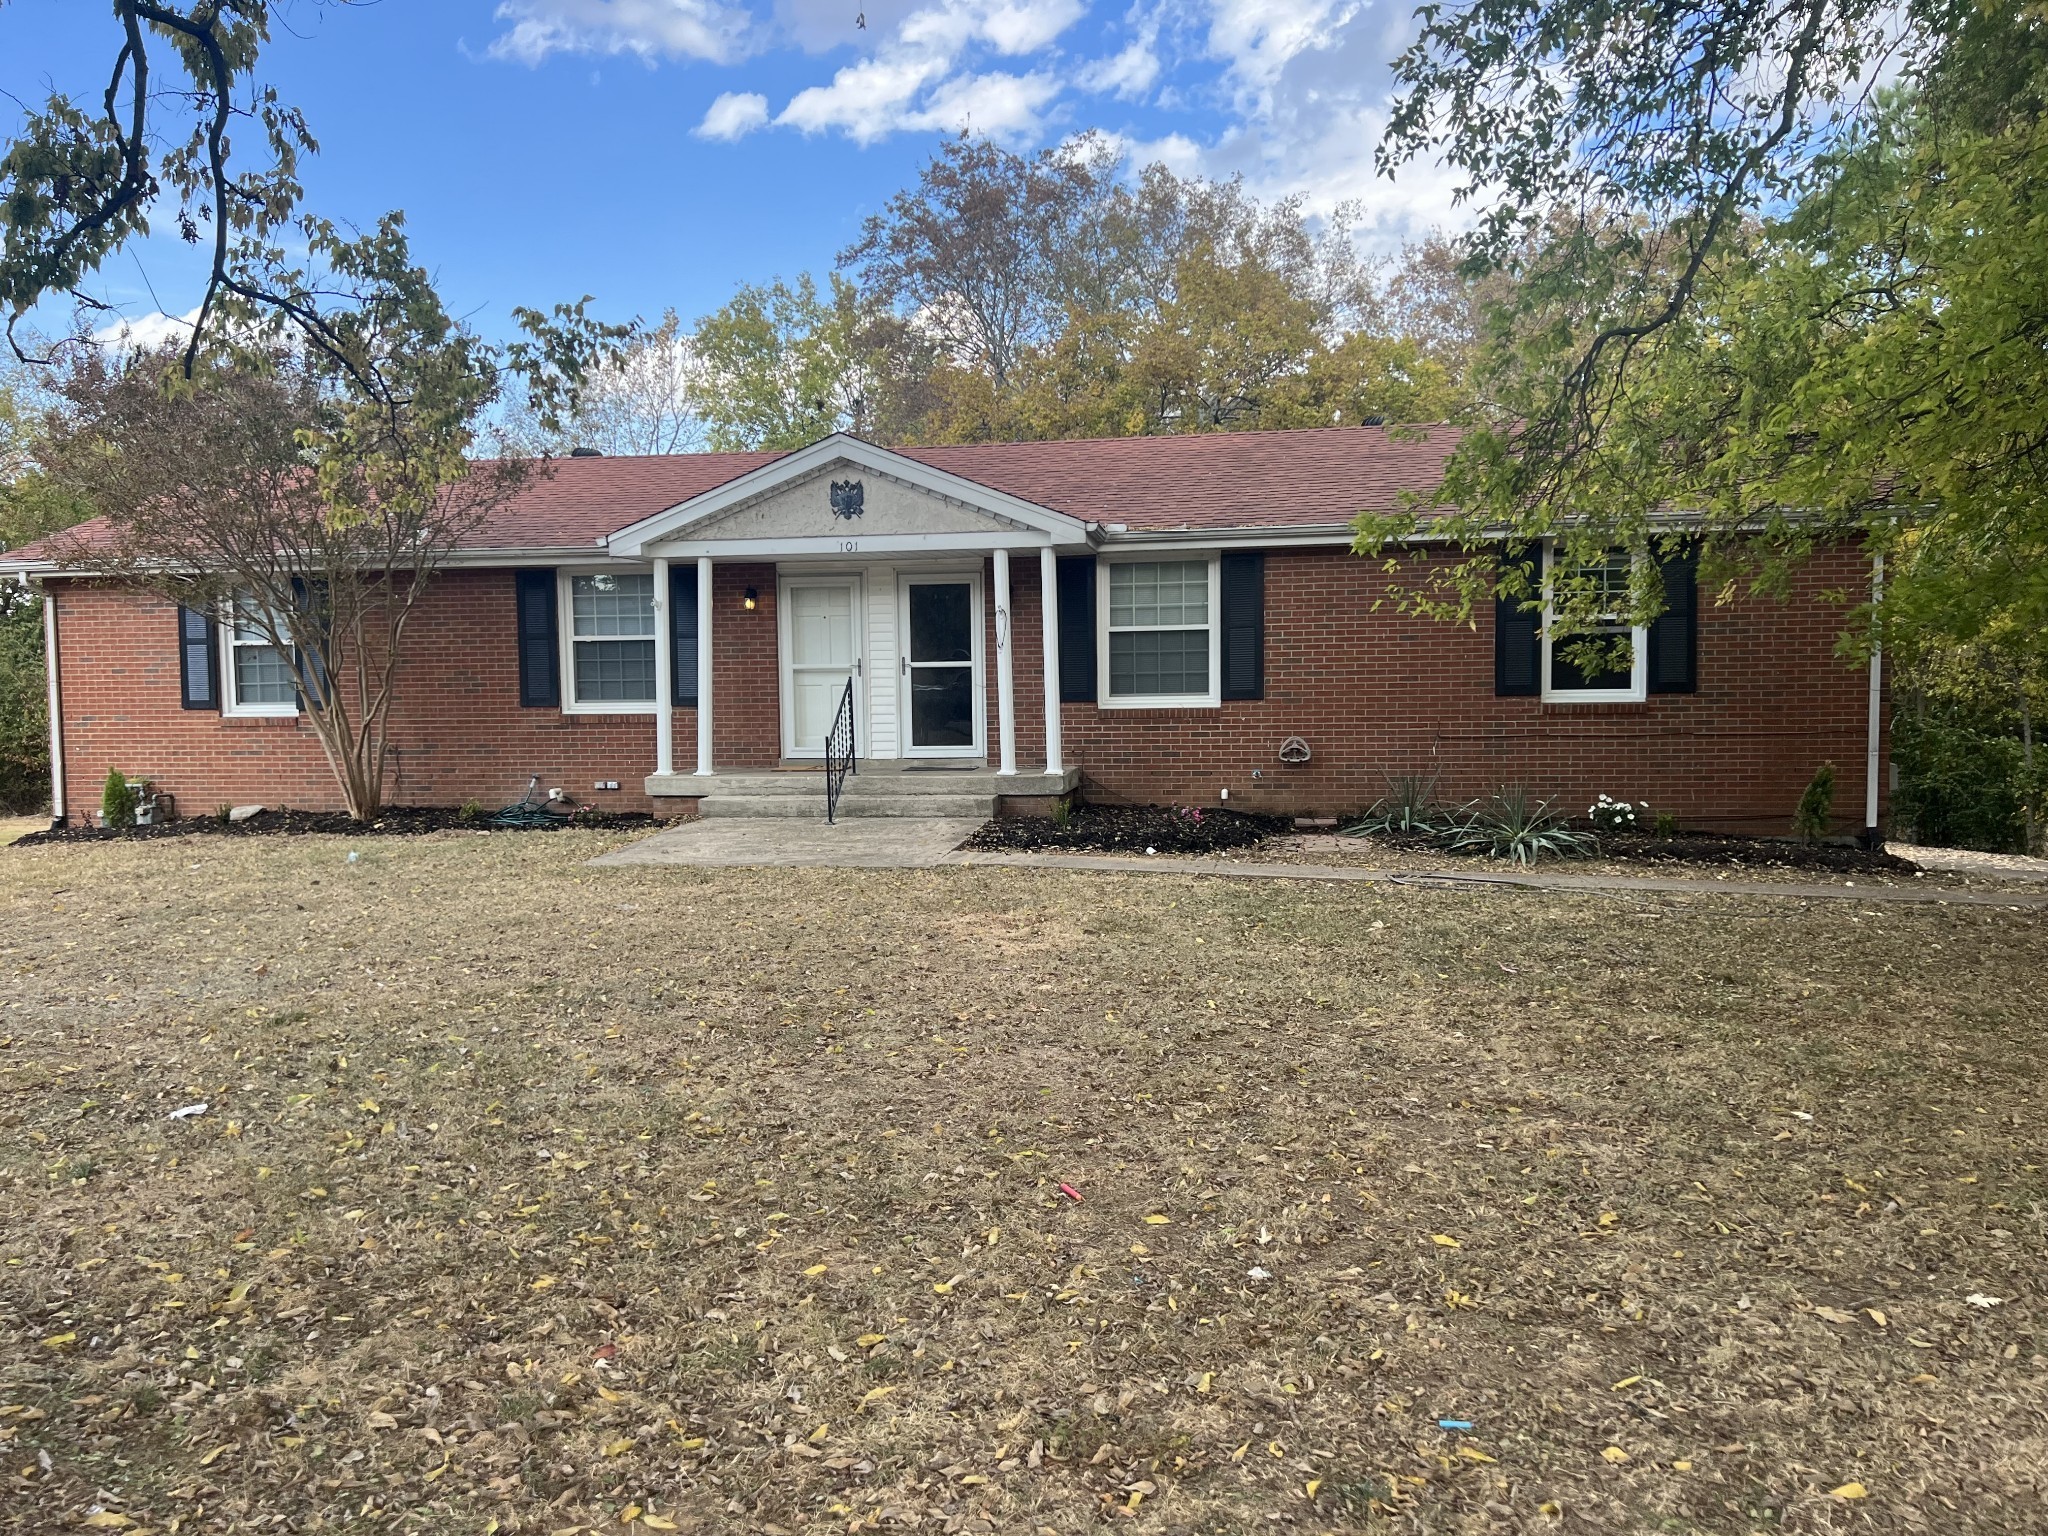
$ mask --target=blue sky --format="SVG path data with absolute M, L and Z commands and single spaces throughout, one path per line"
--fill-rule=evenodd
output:
M 390 207 L 405 209 L 417 252 L 435 271 L 448 301 L 487 334 L 502 334 L 510 308 L 591 294 L 601 315 L 653 317 L 672 305 L 688 320 L 724 301 L 739 282 L 826 268 L 870 213 L 913 176 L 944 135 L 965 127 L 1027 150 L 1096 128 L 1185 173 L 1240 174 L 1262 195 L 1300 194 L 1319 213 L 1346 199 L 1363 202 L 1366 241 L 1384 247 L 1456 218 L 1445 178 L 1419 165 L 1391 184 L 1373 174 L 1372 156 L 1389 92 L 1388 64 L 1409 38 L 1411 0 L 1135 0 L 718 0 L 393 0 L 341 5 L 298 0 L 272 44 L 264 74 L 305 111 L 323 150 L 306 170 L 311 207 L 365 224 Z M 90 99 L 103 87 L 116 37 L 109 6 L 89 0 L 7 0 L 0 8 L 0 111 L 60 89 Z M 159 235 L 110 263 L 93 290 L 139 322 L 192 307 L 202 262 L 190 249 Z

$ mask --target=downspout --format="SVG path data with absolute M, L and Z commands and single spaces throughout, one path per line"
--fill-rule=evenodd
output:
M 53 826 L 63 826 L 67 820 L 59 664 L 58 622 L 56 591 L 45 582 L 42 586 L 42 598 L 46 653 L 46 677 L 50 739 L 51 811 Z
M 1880 754 L 1882 722 L 1882 676 L 1883 660 L 1882 643 L 1879 639 L 1873 644 L 1869 669 L 1866 766 L 1865 826 L 1864 842 L 1874 850 L 1881 843 L 1878 825 Z M 1882 598 L 1884 555 L 1880 553 L 1874 557 L 1872 584 L 1873 608 Z

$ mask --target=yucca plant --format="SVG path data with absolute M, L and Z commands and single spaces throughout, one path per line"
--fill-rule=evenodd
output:
M 1525 787 L 1517 785 L 1500 788 L 1447 835 L 1445 846 L 1455 852 L 1482 853 L 1488 857 L 1510 859 L 1518 865 L 1531 866 L 1542 856 L 1579 857 L 1590 855 L 1596 842 L 1589 834 L 1572 830 L 1564 818 L 1555 813 L 1550 801 L 1536 799 Z
M 1358 822 L 1343 829 L 1343 836 L 1365 836 L 1391 834 L 1440 836 L 1458 825 L 1459 811 L 1438 804 L 1436 793 L 1439 774 L 1388 776 L 1388 794 L 1377 800 Z

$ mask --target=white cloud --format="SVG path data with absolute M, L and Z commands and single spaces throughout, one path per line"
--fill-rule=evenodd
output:
M 720 95 L 712 102 L 695 132 L 700 137 L 728 142 L 735 141 L 767 123 L 769 114 L 767 98 L 759 93 L 742 93 L 728 92 Z
M 1086 91 L 1112 94 L 1124 99 L 1141 98 L 1159 78 L 1162 66 L 1158 53 L 1159 23 L 1156 16 L 1145 16 L 1135 7 L 1129 16 L 1135 28 L 1132 40 L 1118 53 L 1093 60 L 1084 65 L 1077 76 L 1077 83 Z
M 830 83 L 800 90 L 774 121 L 810 133 L 838 130 L 864 145 L 900 131 L 954 131 L 964 128 L 1007 140 L 1030 139 L 1044 132 L 1043 110 L 1062 92 L 1062 82 L 1048 71 L 971 73 L 971 61 L 984 53 L 1014 58 L 1045 52 L 1086 12 L 1082 0 L 946 0 L 905 15 L 893 34 L 884 38 L 870 56 L 836 71 Z
M 93 331 L 93 340 L 105 346 L 125 350 L 148 350 L 173 342 L 183 343 L 189 341 L 201 310 L 196 306 L 180 317 L 154 312 L 134 317 L 122 317 Z
M 753 24 L 749 11 L 712 0 L 505 0 L 496 9 L 495 19 L 513 24 L 490 47 L 491 56 L 536 65 L 555 53 L 615 55 L 632 54 L 650 62 L 662 58 L 698 59 L 714 63 L 733 63 L 751 51 Z

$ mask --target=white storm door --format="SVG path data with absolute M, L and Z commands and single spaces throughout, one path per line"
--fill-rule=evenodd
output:
M 978 576 L 907 576 L 902 583 L 899 616 L 899 638 L 904 697 L 902 726 L 905 756 L 984 757 L 981 594 Z
M 858 678 L 860 670 L 860 583 L 855 577 L 786 579 L 778 606 L 783 617 L 783 678 L 782 699 L 784 754 L 790 757 L 822 757 L 827 736 L 851 680 L 855 688 L 856 748 L 865 756 L 865 722 Z

